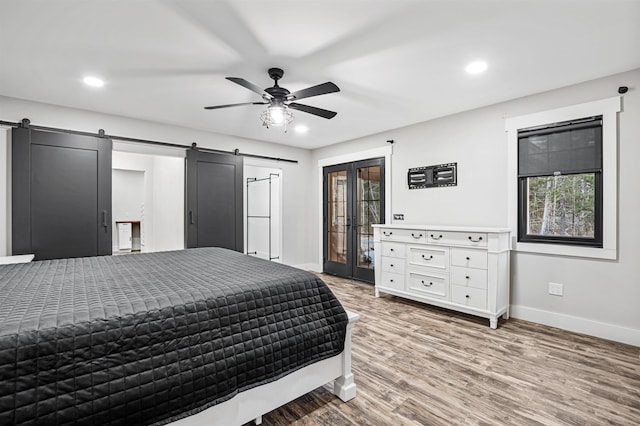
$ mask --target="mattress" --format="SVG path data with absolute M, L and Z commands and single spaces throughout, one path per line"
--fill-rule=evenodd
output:
M 347 316 L 342 306 L 324 282 L 311 273 L 219 248 L 198 248 L 171 252 L 39 261 L 33 263 L 0 266 L 0 424 L 163 424 L 193 414 L 232 397 L 243 390 L 269 382 L 310 364 L 339 354 L 344 350 Z

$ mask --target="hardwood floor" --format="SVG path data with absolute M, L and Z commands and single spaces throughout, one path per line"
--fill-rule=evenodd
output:
M 515 319 L 501 320 L 497 330 L 491 330 L 486 320 L 385 295 L 375 299 L 372 286 L 344 279 L 321 275 L 347 309 L 360 313 L 362 317 L 355 327 L 353 337 L 353 369 L 358 387 L 356 398 L 344 404 L 326 388 L 320 388 L 264 416 L 263 425 L 582 425 L 640 425 L 640 348 Z

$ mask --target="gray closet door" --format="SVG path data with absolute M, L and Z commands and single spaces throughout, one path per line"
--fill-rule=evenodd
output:
M 187 151 L 186 188 L 187 201 L 186 222 L 186 248 L 217 246 L 243 252 L 243 187 L 242 183 L 243 169 L 242 157 L 233 155 L 209 153 L 191 149 Z
M 110 255 L 112 251 L 111 210 L 111 140 L 94 137 L 34 130 L 26 128 L 16 128 L 12 134 L 12 250 L 14 254 L 34 253 L 37 260 L 105 255 Z

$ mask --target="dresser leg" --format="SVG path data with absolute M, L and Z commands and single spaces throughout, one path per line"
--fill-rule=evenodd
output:
M 506 311 L 502 316 L 502 318 L 506 320 L 510 319 L 509 318 L 509 311 L 508 307 Z
M 497 317 L 491 317 L 490 320 L 490 328 L 493 329 L 497 329 L 498 321 Z
M 375 296 L 376 298 L 380 297 L 380 294 L 378 288 L 375 288 L 375 292 L 374 290 Z

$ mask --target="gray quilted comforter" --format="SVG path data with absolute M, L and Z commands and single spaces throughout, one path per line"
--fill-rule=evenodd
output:
M 162 424 L 194 413 L 232 397 L 240 391 L 274 380 L 312 363 L 342 353 L 348 316 L 328 287 L 313 274 L 283 265 L 258 259 L 220 248 L 200 248 L 173 252 L 41 261 L 25 264 L 0 266 L 0 424 Z

